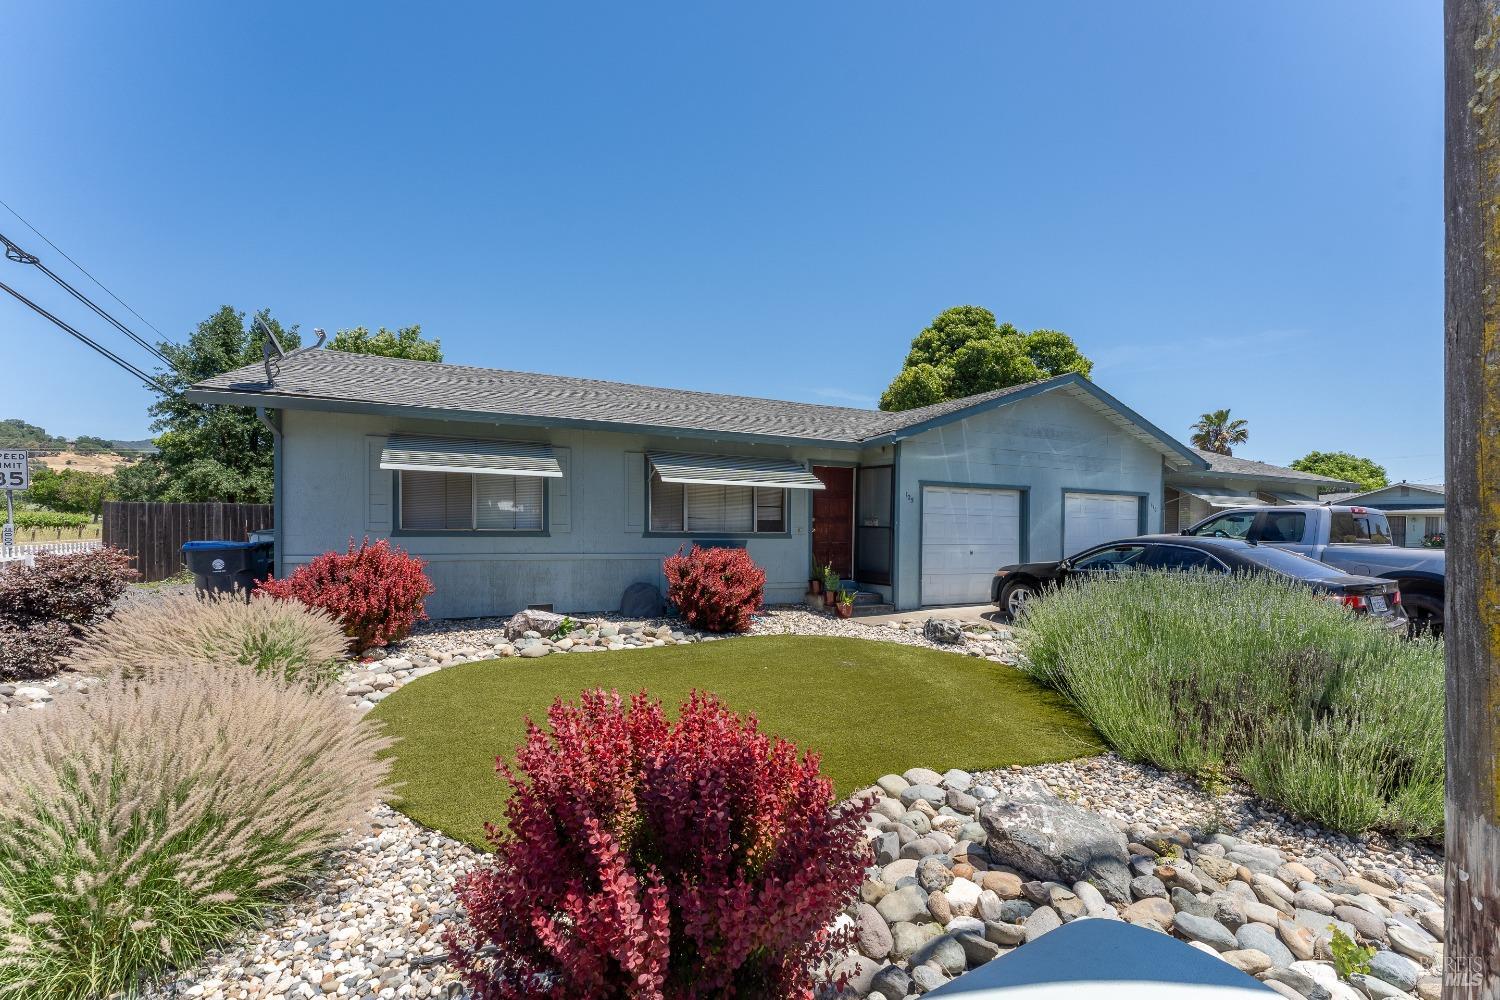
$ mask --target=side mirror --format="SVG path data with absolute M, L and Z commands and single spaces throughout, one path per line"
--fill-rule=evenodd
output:
M 1191 533 L 1191 529 L 1181 529 L 1179 534 L 1183 536 L 1189 536 Z

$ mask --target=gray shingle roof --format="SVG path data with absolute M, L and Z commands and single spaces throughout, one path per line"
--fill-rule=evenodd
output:
M 469 419 L 642 428 L 698 434 L 856 445 L 1010 397 L 1062 386 L 1083 387 L 1105 401 L 1108 395 L 1076 376 L 1066 375 L 906 411 L 891 412 L 645 386 L 581 378 L 398 359 L 319 349 L 296 353 L 282 360 L 274 384 L 267 382 L 264 366 L 248 366 L 193 385 L 186 394 L 193 401 L 332 410 L 385 410 Z M 1182 452 L 1184 447 L 1111 400 L 1113 416 L 1167 451 Z
M 1345 481 L 1253 460 L 1224 455 L 1209 451 L 1194 448 L 1190 450 L 1209 463 L 1209 472 L 1225 475 L 1285 479 L 1336 485 L 1350 485 Z
M 228 393 L 286 401 L 323 401 L 487 415 L 601 423 L 849 443 L 856 443 L 1027 388 L 1021 386 L 899 413 L 627 384 L 599 380 L 389 358 L 327 350 L 311 350 L 283 359 L 274 385 L 267 382 L 263 365 L 248 366 L 198 383 L 189 389 L 189 397 Z
M 1364 498 L 1403 486 L 1418 490 L 1445 495 L 1444 484 L 1424 484 L 1409 482 L 1403 480 L 1372 490 L 1333 494 L 1324 494 L 1321 499 L 1333 503 L 1342 503 L 1353 499 Z

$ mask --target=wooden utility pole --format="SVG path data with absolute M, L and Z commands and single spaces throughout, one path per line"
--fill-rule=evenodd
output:
M 1500 0 L 1445 0 L 1446 435 L 1447 571 L 1445 626 L 1447 685 L 1446 929 L 1444 998 L 1457 1000 L 1500 997 Z

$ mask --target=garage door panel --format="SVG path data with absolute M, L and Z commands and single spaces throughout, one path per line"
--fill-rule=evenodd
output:
M 994 570 L 1020 560 L 1020 491 L 959 487 L 925 487 L 923 493 L 921 602 L 925 604 L 959 604 L 987 602 Z
M 1071 556 L 1092 546 L 1139 535 L 1141 498 L 1133 495 L 1119 495 L 1071 491 L 1064 494 L 1063 556 Z

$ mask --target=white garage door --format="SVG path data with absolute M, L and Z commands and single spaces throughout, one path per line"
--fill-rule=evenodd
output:
M 1020 561 L 1020 496 L 1019 491 L 941 486 L 923 488 L 921 542 L 922 546 L 921 604 L 927 605 L 986 603 L 990 598 L 990 584 L 996 569 Z
M 1067 492 L 1064 497 L 1064 556 L 1070 556 L 1093 546 L 1140 534 L 1139 521 L 1140 497 L 1082 492 Z

